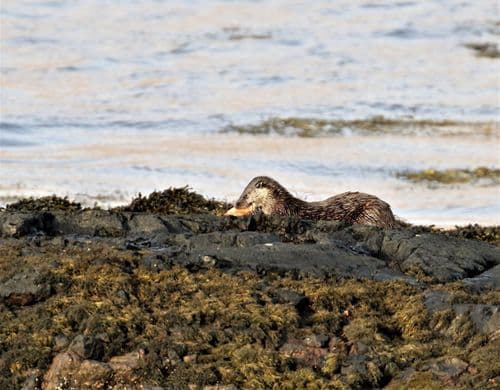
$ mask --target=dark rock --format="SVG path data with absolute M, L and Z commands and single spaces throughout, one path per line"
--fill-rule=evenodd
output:
M 467 286 L 473 291 L 477 293 L 488 290 L 500 289 L 500 265 L 496 265 L 488 270 L 474 277 L 470 278 L 464 278 L 463 283 Z
M 123 214 L 115 213 L 103 210 L 85 210 L 72 214 L 55 213 L 57 218 L 59 229 L 66 234 L 75 234 L 102 237 L 117 237 L 124 236 L 128 230 L 128 226 L 126 225 L 127 219 Z
M 465 372 L 468 366 L 468 363 L 456 357 L 447 358 L 441 359 L 424 368 L 428 369 L 441 380 L 449 384 L 453 384 L 454 380 L 464 372 Z
M 57 230 L 57 222 L 53 214 L 48 212 L 36 213 L 24 213 L 22 212 L 12 213 L 5 212 L 0 214 L 0 235 L 6 237 L 19 237 L 41 233 L 46 234 L 55 234 Z
M 327 335 L 323 335 L 313 334 L 314 335 L 306 336 L 304 339 L 304 344 L 311 347 L 323 348 L 327 346 L 328 344 L 329 338 Z
M 282 289 L 278 289 L 272 298 L 273 303 L 284 303 L 292 305 L 300 312 L 303 312 L 309 305 L 309 299 L 304 295 L 290 290 Z
M 128 304 L 130 302 L 129 295 L 127 292 L 121 289 L 119 290 L 118 290 L 116 294 L 116 298 L 112 301 L 118 305 L 124 306 Z
M 45 299 L 51 294 L 51 287 L 49 283 L 45 282 L 39 282 L 41 275 L 37 270 L 28 270 L 17 274 L 3 283 L 0 283 L 0 300 L 10 305 L 14 305 L 23 306 L 32 304 Z
M 154 272 L 157 272 L 170 268 L 170 262 L 169 262 L 161 255 L 155 255 L 153 256 L 148 256 L 142 259 L 140 263 L 140 265 L 144 266 L 147 269 Z
M 169 232 L 166 225 L 160 217 L 156 215 L 150 214 L 129 214 L 127 219 L 128 233 L 129 236 L 144 236 L 149 237 L 153 236 L 157 234 L 163 234 Z
M 404 273 L 417 274 L 421 273 L 437 282 L 448 282 L 468 277 L 482 273 L 492 266 L 500 263 L 500 248 L 480 242 L 449 237 L 433 233 L 415 234 L 410 231 L 386 231 L 381 250 L 381 255 L 386 258 L 396 260 Z
M 463 316 L 469 316 L 475 326 L 477 331 L 485 334 L 489 334 L 500 329 L 500 312 L 499 310 L 500 306 L 496 305 L 476 304 L 457 304 L 453 305 L 453 309 L 458 317 Z
M 296 361 L 299 366 L 303 366 L 318 369 L 321 367 L 327 354 L 327 349 L 309 346 L 298 340 L 292 339 L 281 346 L 280 350 L 281 353 L 292 358 Z
M 161 219 L 170 234 L 182 234 L 186 233 L 193 232 L 189 227 L 191 226 L 193 229 L 197 231 L 201 229 L 200 223 L 196 223 L 190 224 L 188 219 L 178 216 L 168 216 L 162 215 Z M 211 216 L 204 216 L 205 218 L 209 218 L 210 222 L 207 224 L 211 225 L 216 222 L 217 218 L 213 216 L 211 220 L 210 219 Z
M 470 318 L 477 332 L 488 334 L 500 329 L 500 313 L 498 305 L 486 304 L 452 304 L 452 296 L 447 291 L 431 291 L 425 293 L 424 305 L 432 313 L 444 310 L 453 310 L 455 317 L 451 319 L 451 324 L 461 324 L 465 320 Z
M 272 243 L 280 242 L 278 235 L 272 233 L 268 233 L 262 232 L 264 233 L 250 232 L 242 232 L 238 234 L 237 233 L 235 241 L 235 246 L 240 247 L 249 247 L 255 245 L 262 244 L 267 245 L 272 245 Z
M 94 336 L 88 335 L 79 335 L 74 338 L 69 347 L 69 350 L 79 356 L 80 358 L 85 359 L 100 360 L 104 354 L 104 345 L 103 341 L 99 338 Z
M 175 366 L 181 362 L 181 359 L 176 351 L 172 349 L 169 349 L 167 352 L 167 357 L 163 359 L 163 362 L 164 366 Z
M 61 351 L 65 349 L 69 345 L 69 341 L 67 337 L 63 335 L 56 335 L 54 339 L 54 350 L 57 351 Z
M 232 261 L 227 259 L 214 257 L 214 256 L 205 255 L 200 257 L 200 259 L 201 265 L 209 268 L 213 267 L 221 269 L 230 268 L 234 265 Z
M 344 377 L 346 382 L 353 388 L 380 388 L 380 383 L 383 377 L 383 374 L 380 368 L 380 363 L 376 360 L 369 359 L 367 355 L 359 354 L 355 354 L 345 361 L 341 369 L 341 373 Z
M 199 234 L 189 238 L 188 243 L 188 249 L 193 250 L 197 249 L 202 250 L 207 248 L 216 249 L 223 247 L 231 247 L 235 245 L 236 241 L 236 234 L 232 233 L 218 232 L 209 232 L 211 233 Z
M 351 344 L 349 351 L 349 355 L 361 355 L 365 354 L 370 350 L 369 346 L 364 343 L 360 341 L 356 341 Z
M 127 220 L 127 239 L 129 243 L 135 243 L 140 246 L 157 247 L 165 244 L 169 236 L 173 233 L 177 233 L 179 229 L 165 222 L 160 216 L 148 214 L 133 214 L 129 215 L 125 214 L 124 216 Z
M 134 250 L 149 248 L 177 248 L 169 260 L 183 264 L 199 264 L 202 256 L 214 257 L 225 268 L 234 271 L 249 269 L 262 273 L 275 272 L 301 272 L 320 276 L 333 274 L 345 277 L 366 278 L 382 281 L 400 280 L 413 285 L 419 285 L 415 278 L 421 281 L 447 282 L 463 278 L 474 289 L 495 288 L 498 284 L 497 268 L 489 269 L 500 264 L 500 248 L 480 242 L 452 237 L 436 233 L 416 233 L 410 229 L 387 230 L 366 226 L 347 226 L 338 222 L 322 221 L 315 223 L 289 218 L 267 217 L 261 214 L 245 218 L 222 218 L 211 215 L 187 215 L 183 216 L 143 214 L 107 211 L 95 209 L 69 212 L 55 211 L 49 214 L 56 219 L 50 222 L 47 214 L 31 214 L 13 211 L 5 211 L 0 214 L 0 225 L 4 236 L 37 232 L 59 232 L 65 235 L 98 237 L 105 239 L 127 239 L 126 248 Z M 148 266 L 156 268 L 161 264 L 150 258 Z M 20 226 L 35 226 L 30 230 Z
M 424 304 L 430 312 L 434 312 L 451 308 L 451 296 L 449 292 L 443 291 L 429 291 L 424 294 Z
M 183 262 L 195 264 L 200 257 L 206 255 L 221 259 L 225 259 L 233 262 L 234 266 L 240 269 L 249 269 L 256 270 L 260 273 L 283 271 L 297 271 L 317 275 L 334 274 L 342 276 L 365 278 L 371 278 L 383 269 L 388 270 L 386 262 L 372 257 L 356 255 L 350 251 L 330 245 L 312 245 L 304 244 L 272 243 L 272 245 L 261 244 L 250 247 L 225 247 L 206 249 L 202 252 L 195 250 L 185 254 L 186 258 Z M 394 271 L 395 278 L 404 276 L 399 272 Z
M 39 369 L 32 369 L 34 370 L 29 370 L 26 374 L 26 378 L 21 387 L 21 390 L 32 390 L 39 389 L 41 388 L 42 380 L 43 374 L 42 376 L 42 371 Z

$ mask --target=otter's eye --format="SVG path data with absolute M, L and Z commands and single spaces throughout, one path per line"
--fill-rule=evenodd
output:
M 255 186 L 257 188 L 262 188 L 264 187 L 264 183 L 260 181 L 256 183 Z

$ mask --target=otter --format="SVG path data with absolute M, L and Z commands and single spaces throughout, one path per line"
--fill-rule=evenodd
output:
M 389 204 L 373 195 L 359 192 L 347 192 L 336 195 L 322 201 L 312 202 L 307 202 L 291 195 L 289 191 L 274 179 L 264 176 L 258 176 L 251 180 L 237 201 L 235 206 L 226 212 L 225 215 L 232 216 L 244 216 L 260 210 L 267 215 L 295 216 L 309 220 L 333 220 L 345 222 L 349 224 L 360 224 L 376 226 L 386 228 L 392 228 L 396 227 L 396 221 Z

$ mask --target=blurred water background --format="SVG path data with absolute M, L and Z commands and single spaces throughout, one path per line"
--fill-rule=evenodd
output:
M 500 224 L 499 180 L 449 184 L 426 182 L 416 183 L 397 177 L 399 172 L 427 169 L 500 167 L 500 71 L 498 59 L 480 56 L 465 45 L 472 43 L 498 43 L 500 32 L 499 3 L 491 0 L 375 1 L 288 1 L 280 0 L 258 1 L 35 1 L 1 0 L 1 41 L 0 206 L 22 196 L 61 195 L 91 205 L 107 206 L 128 203 L 135 195 L 187 184 L 204 196 L 233 201 L 253 176 L 264 174 L 277 178 L 295 194 L 312 201 L 351 189 L 374 193 L 390 203 L 398 216 L 411 222 L 447 225 L 471 223 Z M 390 126 L 372 126 L 372 118 L 395 120 Z

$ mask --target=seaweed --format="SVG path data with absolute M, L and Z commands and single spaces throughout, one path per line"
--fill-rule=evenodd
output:
M 30 197 L 30 198 L 18 200 L 17 202 L 8 204 L 5 209 L 12 211 L 14 210 L 26 212 L 36 212 L 60 210 L 63 211 L 77 211 L 82 209 L 81 204 L 76 202 L 71 201 L 66 197 L 62 198 L 55 195 L 50 196 L 37 198 Z
M 340 135 L 351 132 L 362 134 L 385 134 L 389 133 L 404 134 L 412 134 L 424 132 L 444 132 L 444 134 L 459 134 L 470 133 L 471 129 L 476 133 L 482 133 L 487 135 L 494 134 L 498 125 L 494 123 L 470 123 L 447 120 L 440 120 L 394 119 L 379 116 L 365 119 L 347 120 L 332 119 L 289 117 L 287 118 L 273 117 L 256 124 L 238 125 L 232 124 L 221 129 L 221 133 L 234 133 L 256 135 L 276 134 L 282 136 L 315 137 Z
M 407 224 L 399 220 L 400 225 L 410 229 L 416 233 L 436 233 L 453 237 L 458 237 L 492 243 L 495 245 L 500 245 L 500 226 L 483 226 L 476 224 L 471 224 L 464 226 L 456 226 L 452 229 L 448 229 L 438 228 L 432 225 L 430 226 L 420 226 Z
M 205 214 L 209 213 L 217 215 L 222 215 L 230 206 L 229 204 L 212 199 L 207 199 L 200 195 L 190 190 L 188 186 L 178 188 L 172 188 L 162 191 L 154 191 L 146 197 L 139 193 L 138 197 L 132 200 L 129 205 L 115 208 L 118 211 L 147 212 L 165 214 Z
M 425 305 L 429 292 L 445 293 L 451 304 L 499 303 L 499 291 L 474 295 L 458 282 L 424 288 L 397 281 L 388 282 L 267 273 L 263 276 L 249 270 L 231 274 L 215 268 L 194 269 L 175 265 L 159 270 L 151 270 L 143 266 L 143 258 L 151 255 L 149 250 L 124 250 L 103 242 L 93 241 L 65 242 L 50 238 L 26 253 L 22 251 L 24 244 L 18 240 L 6 240 L 0 248 L 1 271 L 10 275 L 23 268 L 44 269 L 40 282 L 50 285 L 51 295 L 42 301 L 24 306 L 0 305 L 0 388 L 18 388 L 36 372 L 40 382 L 55 358 L 62 353 L 85 353 L 91 360 L 67 371 L 67 383 L 83 383 L 86 367 L 93 368 L 91 377 L 111 387 L 120 384 L 157 385 L 167 388 L 196 388 L 212 385 L 232 385 L 238 388 L 270 388 L 279 384 L 280 388 L 331 388 L 422 387 L 443 386 L 442 365 L 434 363 L 438 358 L 467 363 L 470 368 L 452 378 L 458 388 L 487 388 L 498 379 L 498 340 L 478 333 L 469 317 L 457 316 L 449 309 L 431 310 Z M 145 358 L 126 375 L 123 371 L 112 370 L 114 359 L 134 351 Z
M 496 58 L 500 58 L 500 51 L 496 43 L 488 42 L 483 43 L 466 43 L 464 46 L 474 51 L 477 57 L 482 57 L 495 59 Z
M 401 172 L 396 174 L 397 177 L 409 180 L 413 182 L 434 182 L 444 184 L 469 183 L 474 183 L 479 182 L 494 185 L 500 184 L 500 169 L 484 167 L 480 167 L 473 169 L 453 169 L 439 170 L 430 168 L 420 171 L 409 171 Z

